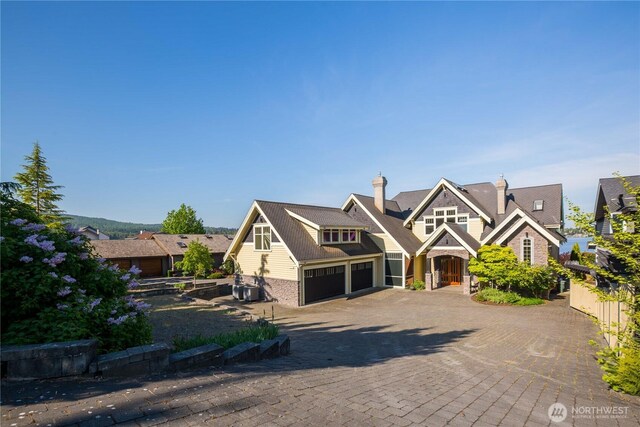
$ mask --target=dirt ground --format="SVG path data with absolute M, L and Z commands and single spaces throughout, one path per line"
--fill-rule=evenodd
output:
M 241 315 L 234 311 L 224 309 L 207 304 L 185 300 L 179 295 L 164 295 L 143 298 L 144 301 L 152 306 L 150 312 L 149 317 L 153 327 L 153 334 L 154 342 L 164 342 L 173 346 L 173 340 L 175 336 L 188 337 L 199 335 L 208 336 L 236 330 L 248 326 L 248 316 Z

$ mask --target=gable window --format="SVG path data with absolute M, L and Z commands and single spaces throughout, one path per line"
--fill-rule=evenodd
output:
M 435 229 L 434 223 L 435 225 L 435 219 L 433 218 L 425 218 L 425 234 L 428 235 L 432 233 Z
M 271 250 L 271 233 L 270 226 L 262 225 L 255 225 L 254 228 L 254 249 L 261 251 L 267 251 Z
M 357 235 L 356 230 L 343 230 L 342 233 L 342 241 L 346 243 L 351 242 L 357 242 Z
M 526 237 L 522 239 L 522 261 L 528 263 L 530 266 L 533 262 L 532 251 L 532 239 L 528 237 Z
M 467 222 L 468 224 L 468 217 L 466 216 L 458 216 L 457 218 L 457 222 L 460 227 L 465 231 L 468 231 Z
M 458 215 L 457 207 L 449 207 L 447 208 L 435 208 L 433 215 L 424 217 L 425 223 L 425 235 L 429 235 L 435 231 L 435 229 L 444 223 L 458 223 L 466 232 L 469 215 L 467 214 L 462 214 Z
M 533 211 L 541 211 L 543 210 L 544 200 L 535 200 L 533 203 Z

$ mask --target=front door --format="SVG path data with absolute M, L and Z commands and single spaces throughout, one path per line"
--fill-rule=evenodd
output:
M 450 285 L 455 286 L 459 286 L 461 283 L 461 269 L 462 259 L 457 257 L 443 257 L 441 261 L 441 284 L 444 286 Z

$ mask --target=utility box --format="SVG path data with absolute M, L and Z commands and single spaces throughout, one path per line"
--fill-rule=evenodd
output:
M 249 302 L 256 301 L 259 299 L 259 288 L 255 286 L 244 286 L 244 300 Z
M 232 288 L 232 292 L 234 299 L 239 300 L 243 300 L 244 298 L 244 290 L 245 286 L 241 284 L 234 284 Z

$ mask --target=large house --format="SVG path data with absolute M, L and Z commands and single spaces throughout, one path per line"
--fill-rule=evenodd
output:
M 629 193 L 623 184 L 623 180 L 635 188 L 640 187 L 640 175 L 622 177 L 620 178 L 603 178 L 599 180 L 596 197 L 596 202 L 594 210 L 595 222 L 595 232 L 606 239 L 611 239 L 614 232 L 612 222 L 620 221 L 620 214 L 629 214 L 637 212 L 638 206 L 638 201 L 635 196 Z M 604 248 L 600 247 L 596 247 L 596 264 L 612 273 L 624 275 L 624 266 Z M 611 285 L 610 281 L 605 277 L 597 275 L 596 279 L 598 286 L 605 287 Z M 637 232 L 634 223 L 621 223 L 622 229 L 627 232 Z
M 509 189 L 506 179 L 500 178 L 495 185 L 490 183 L 459 185 L 445 178 L 440 179 L 433 188 L 399 193 L 391 199 L 386 198 L 385 191 L 387 180 L 380 175 L 373 180 L 373 197 L 352 193 L 340 208 L 313 206 L 255 200 L 224 257 L 235 261 L 238 281 L 260 285 L 267 298 L 286 304 L 296 306 L 373 287 L 404 287 L 416 280 L 425 281 L 428 291 L 444 286 L 460 286 L 466 295 L 472 291 L 468 263 L 482 245 L 497 244 L 511 247 L 521 260 L 545 266 L 549 257 L 557 258 L 564 237 L 559 233 L 563 226 L 563 200 L 561 184 Z
M 110 238 L 109 236 L 103 233 L 101 233 L 99 229 L 96 229 L 90 226 L 79 227 L 78 232 L 86 237 L 90 240 L 109 240 Z

